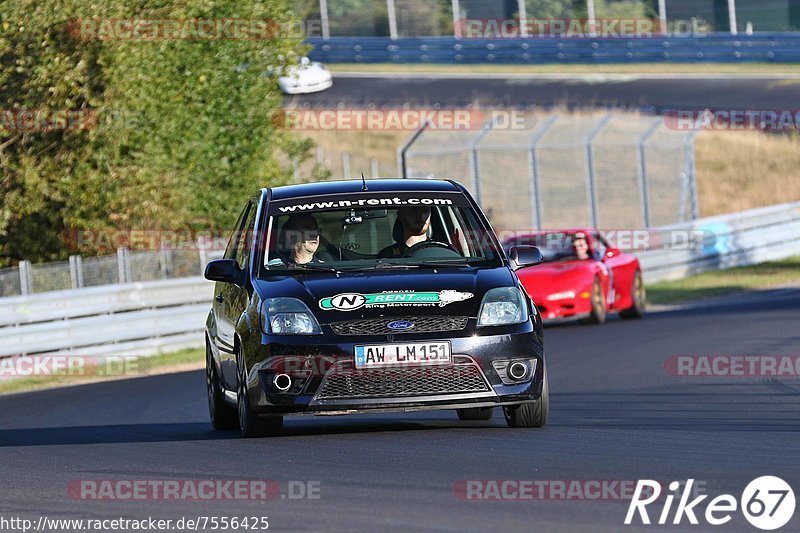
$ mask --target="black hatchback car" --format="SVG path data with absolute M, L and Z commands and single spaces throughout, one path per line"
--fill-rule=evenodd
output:
M 548 417 L 548 391 L 541 318 L 513 270 L 542 261 L 540 252 L 534 247 L 516 247 L 506 256 L 484 214 L 464 187 L 453 181 L 398 179 L 386 180 L 324 182 L 263 189 L 246 202 L 223 257 L 206 265 L 205 278 L 216 282 L 213 305 L 206 322 L 207 384 L 211 420 L 217 430 L 238 427 L 244 437 L 279 434 L 286 414 L 330 415 L 368 412 L 455 409 L 462 420 L 486 420 L 501 406 L 510 427 L 543 427 Z

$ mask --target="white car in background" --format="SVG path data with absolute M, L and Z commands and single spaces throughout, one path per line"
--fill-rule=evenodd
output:
M 302 57 L 297 66 L 287 68 L 284 76 L 279 77 L 279 84 L 282 91 L 286 94 L 304 94 L 322 91 L 332 87 L 332 75 L 320 62 L 312 62 L 306 57 Z

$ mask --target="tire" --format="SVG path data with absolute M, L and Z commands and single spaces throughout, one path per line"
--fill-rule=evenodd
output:
M 591 302 L 592 306 L 589 318 L 583 319 L 583 323 L 592 324 L 602 324 L 606 321 L 607 315 L 607 310 L 606 301 L 599 278 L 595 277 L 592 289 L 591 298 Z
M 549 413 L 549 389 L 546 369 L 544 375 L 542 393 L 540 399 L 516 406 L 508 407 L 503 408 L 505 418 L 508 426 L 512 428 L 540 428 L 546 425 Z
M 243 358 L 239 349 L 237 356 L 237 390 L 238 422 L 241 435 L 245 438 L 254 438 L 280 435 L 283 425 L 283 416 L 278 416 L 262 417 L 253 412 L 249 400 Z
M 483 421 L 490 420 L 494 414 L 494 407 L 489 407 L 487 408 L 471 408 L 457 409 L 458 418 L 463 421 Z
M 635 274 L 631 290 L 633 305 L 626 309 L 620 311 L 620 317 L 625 319 L 636 318 L 640 318 L 644 316 L 646 312 L 646 292 L 641 273 L 638 269 Z
M 237 414 L 236 410 L 232 408 L 225 403 L 223 391 L 216 366 L 214 362 L 208 342 L 206 342 L 206 368 L 207 390 L 209 413 L 212 425 L 215 430 L 229 430 L 238 427 Z

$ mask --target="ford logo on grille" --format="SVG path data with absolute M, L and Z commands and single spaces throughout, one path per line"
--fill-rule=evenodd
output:
M 387 325 L 388 328 L 394 330 L 405 330 L 413 328 L 414 324 L 412 322 L 405 320 L 397 320 L 389 323 Z

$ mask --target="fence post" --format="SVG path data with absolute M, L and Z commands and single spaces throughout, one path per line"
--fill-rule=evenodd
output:
M 371 177 L 374 178 L 378 178 L 379 176 L 379 165 L 378 160 L 373 158 L 370 162 L 371 166 Z
M 639 144 L 639 172 L 640 188 L 642 203 L 642 215 L 645 229 L 651 227 L 650 210 L 649 184 L 648 182 L 646 154 L 646 144 L 652 136 L 657 130 L 661 123 L 662 118 L 656 118 L 640 139 Z
M 123 247 L 117 249 L 117 255 L 118 273 L 119 283 L 122 284 L 129 282 L 131 277 L 128 263 L 128 259 L 127 248 Z
M 318 165 L 322 166 L 324 163 L 324 154 L 323 149 L 320 145 L 316 145 L 316 161 Z
M 31 265 L 30 261 L 23 260 L 18 263 L 18 267 L 20 279 L 20 294 L 24 296 L 32 294 L 32 284 Z
M 663 36 L 667 36 L 667 19 L 666 4 L 666 0 L 658 0 L 658 9 L 660 25 L 660 31 Z
M 350 153 L 347 151 L 342 152 L 343 174 L 344 179 L 351 179 L 350 168 Z
M 451 0 L 452 14 L 453 21 L 454 37 L 459 40 L 462 36 L 461 34 L 460 11 L 459 0 Z
M 525 0 L 517 0 L 517 4 L 520 27 L 520 37 L 524 38 L 529 36 L 528 35 L 526 20 L 527 18 Z
M 82 257 L 79 255 L 75 255 L 75 262 L 77 274 L 78 285 L 79 289 L 84 287 L 84 281 L 83 270 Z
M 386 0 L 387 4 L 387 8 L 390 38 L 395 41 L 398 37 L 396 17 L 396 12 L 395 7 L 394 0 Z
M 737 19 L 736 10 L 735 0 L 728 0 L 729 23 L 730 27 L 730 31 L 731 35 L 737 35 L 738 33 Z
M 166 246 L 162 245 L 160 252 L 161 252 L 160 263 L 160 268 L 162 276 L 162 279 L 168 279 L 171 268 L 170 269 L 171 257 L 171 253 L 170 249 Z
M 200 276 L 204 275 L 205 270 L 207 263 L 207 253 L 203 241 L 202 237 L 198 236 L 197 240 L 197 244 L 199 256 L 200 264 Z
M 591 225 L 597 228 L 598 222 L 598 217 L 597 196 L 596 189 L 593 150 L 592 145 L 595 139 L 599 134 L 611 118 L 611 114 L 608 114 L 602 118 L 591 132 L 587 136 L 586 141 L 587 189 L 587 193 L 590 211 Z
M 692 220 L 699 219 L 699 214 L 696 179 L 695 156 L 694 150 L 695 140 L 700 131 L 693 131 L 687 138 L 685 142 L 685 153 L 687 173 L 689 196 Z
M 408 150 L 429 125 L 429 121 L 425 120 L 422 124 L 406 141 L 399 149 L 398 147 L 397 155 L 398 173 L 400 177 L 407 178 L 408 176 L 408 172 L 406 154 Z
M 75 255 L 69 255 L 69 263 L 71 283 L 71 287 L 74 289 L 80 288 L 82 285 L 80 282 L 79 266 L 78 262 L 79 256 Z
M 528 155 L 529 159 L 529 165 L 531 172 L 531 195 L 533 224 L 536 229 L 542 229 L 541 196 L 541 192 L 539 182 L 539 168 L 538 145 L 541 140 L 558 118 L 556 115 L 548 118 L 540 129 L 534 135 L 531 139 L 530 148 Z
M 320 0 L 320 10 L 321 26 L 322 38 L 329 41 L 330 37 L 329 22 L 327 4 L 327 0 Z
M 475 138 L 471 145 L 469 154 L 470 158 L 470 165 L 473 183 L 473 190 L 476 202 L 479 206 L 482 205 L 481 198 L 479 156 L 478 151 L 479 145 L 483 139 L 493 128 L 497 118 L 493 118 L 493 119 L 484 124 L 481 130 Z

